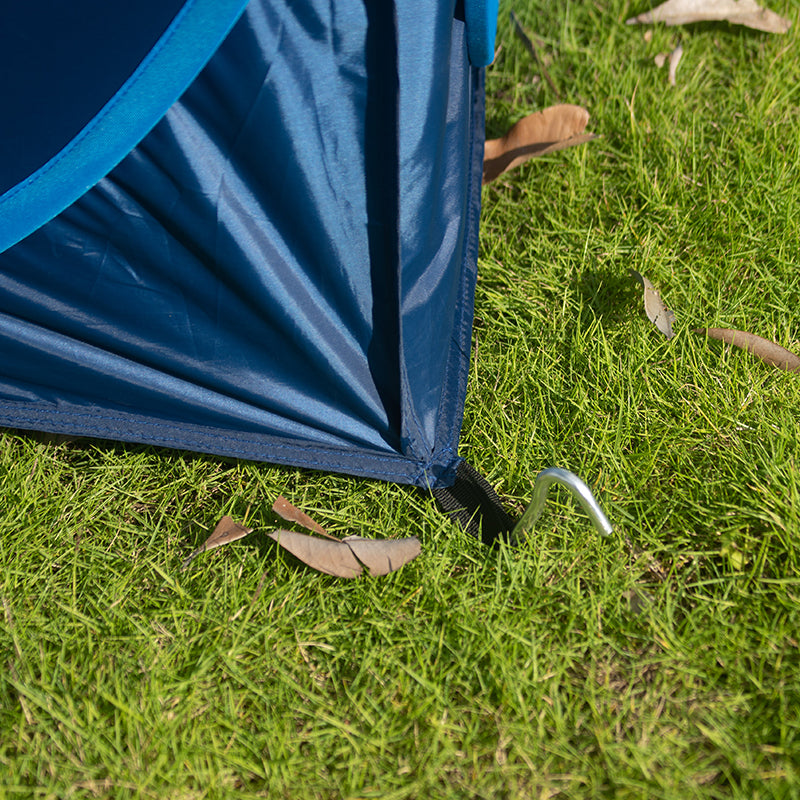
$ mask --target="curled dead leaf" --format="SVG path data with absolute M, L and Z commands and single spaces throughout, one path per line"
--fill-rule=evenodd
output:
M 278 544 L 307 565 L 318 571 L 338 577 L 347 578 L 354 578 L 362 575 L 362 567 L 350 548 L 342 542 L 316 538 L 300 533 L 284 530 L 278 530 L 267 534 Z
M 653 9 L 626 20 L 627 24 L 662 22 L 669 26 L 680 25 L 704 21 L 724 21 L 771 33 L 787 33 L 792 23 L 768 9 L 760 7 L 754 0 L 668 0 Z
M 741 348 L 754 355 L 766 363 L 783 370 L 791 372 L 800 372 L 800 357 L 779 345 L 769 340 L 749 332 L 731 329 L 713 328 L 698 328 L 694 332 Z
M 589 120 L 589 113 L 584 108 L 574 105 L 562 104 L 553 106 L 526 116 L 511 127 L 503 138 L 487 140 L 485 144 L 484 159 L 483 184 L 491 182 L 501 174 L 518 166 L 532 158 L 584 143 L 598 137 L 594 134 L 585 134 L 584 130 Z
M 204 543 L 193 552 L 182 564 L 181 569 L 185 569 L 200 554 L 245 537 L 254 530 L 236 522 L 229 516 L 224 516 L 217 525 L 214 530 Z
M 632 269 L 631 272 L 644 287 L 643 298 L 645 311 L 648 318 L 666 338 L 671 339 L 674 335 L 672 327 L 674 320 L 674 313 L 666 307 L 658 292 L 650 281 L 638 271 Z
M 328 538 L 334 538 L 329 535 L 323 527 L 309 516 L 297 508 L 282 496 L 279 496 L 273 503 L 272 510 L 283 519 L 288 522 L 294 522 L 306 528 Z
M 417 537 L 412 537 L 395 540 L 374 540 L 366 539 L 356 536 L 348 536 L 343 540 L 362 564 L 367 567 L 373 576 L 383 576 L 397 569 L 417 557 L 421 551 L 421 546 Z
M 372 575 L 384 575 L 396 570 L 418 556 L 421 550 L 417 537 L 395 540 L 368 540 L 355 536 L 347 537 L 341 541 L 322 540 L 300 533 L 282 530 L 267 534 L 282 547 L 309 566 L 323 573 L 344 578 L 357 578 L 363 573 L 365 565 Z

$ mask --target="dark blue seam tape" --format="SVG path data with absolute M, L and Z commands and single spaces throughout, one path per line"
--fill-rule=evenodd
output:
M 2 403 L 0 407 L 0 425 L 18 429 L 45 430 L 49 432 L 165 447 L 220 456 L 267 462 L 271 464 L 321 470 L 422 486 L 435 483 L 435 477 L 427 474 L 424 465 L 399 454 L 354 452 L 332 447 L 328 448 L 301 442 L 277 442 L 271 437 L 237 433 L 211 427 L 201 427 L 184 423 L 156 422 L 131 415 L 98 415 L 51 410 L 17 409 L 10 415 L 3 414 L 2 406 L 11 407 L 15 404 Z M 162 428 L 166 435 L 159 435 L 152 430 Z

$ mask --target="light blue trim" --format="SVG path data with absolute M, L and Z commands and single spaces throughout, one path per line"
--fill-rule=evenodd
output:
M 467 35 L 467 46 L 470 63 L 476 67 L 485 67 L 493 61 L 499 9 L 499 0 L 465 0 L 464 6 Z
M 107 174 L 144 138 L 200 72 L 235 23 L 249 0 L 187 0 L 184 6 L 138 68 L 113 97 L 68 145 L 41 168 L 0 197 L 0 252 L 14 245 L 65 209 Z

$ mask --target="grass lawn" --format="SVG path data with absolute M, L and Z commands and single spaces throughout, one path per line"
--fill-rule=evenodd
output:
M 599 140 L 533 161 L 485 188 L 472 369 L 461 451 L 520 512 L 541 467 L 561 465 L 592 483 L 617 532 L 602 540 L 569 498 L 558 490 L 525 547 L 487 549 L 453 527 L 426 497 L 406 487 L 138 447 L 48 443 L 10 433 L 0 434 L 0 797 L 539 798 L 595 796 L 657 798 L 800 797 L 800 375 L 771 368 L 746 353 L 692 333 L 706 325 L 750 330 L 800 354 L 800 25 L 797 3 L 778 0 L 770 7 L 794 21 L 785 37 L 722 24 L 651 28 L 623 24 L 648 3 L 519 1 L 514 10 L 529 32 L 539 38 L 561 100 L 586 106 Z M 184 573 L 179 565 L 224 513 L 266 531 L 277 525 L 269 507 L 281 493 L 337 533 L 420 537 L 423 555 L 390 577 L 347 582 L 313 573 L 278 551 L 263 532 L 202 556 Z M 509 24 L 504 3 L 498 33 L 499 55 L 487 74 L 487 133 L 497 137 L 522 115 L 558 101 Z M 649 277 L 675 312 L 675 337 L 668 341 L 648 322 L 630 267 Z M 674 88 L 652 58 L 681 41 L 684 52 Z

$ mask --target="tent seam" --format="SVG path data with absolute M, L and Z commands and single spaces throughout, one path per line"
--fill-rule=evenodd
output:
M 27 417 L 13 416 L 12 421 L 33 423 L 47 417 L 59 417 L 63 419 L 85 419 L 100 420 L 113 423 L 131 424 L 131 420 L 125 417 L 108 415 L 102 416 L 88 413 L 68 412 L 56 410 L 47 410 L 38 413 L 34 412 Z M 235 436 L 216 433 L 216 429 L 199 426 L 187 426 L 186 434 L 199 433 L 224 441 L 236 442 L 247 445 L 256 446 L 260 443 L 254 439 L 245 439 Z M 297 444 L 290 444 L 270 443 L 270 448 L 290 450 L 295 449 L 314 451 L 328 449 L 320 445 L 309 445 L 298 442 Z M 162 428 L 174 430 L 177 423 L 156 422 L 136 417 L 135 425 L 157 429 Z M 357 457 L 369 460 L 381 460 L 393 456 L 389 454 L 381 455 L 374 455 L 363 453 Z M 0 409 L 11 411 L 16 410 L 15 403 L 0 403 Z M 103 427 L 95 425 L 85 429 L 98 432 L 106 429 Z M 162 437 L 161 441 L 177 440 L 177 437 Z M 396 454 L 396 458 L 406 458 L 401 454 Z M 333 452 L 340 448 L 332 447 L 329 449 Z M 421 464 L 420 459 L 415 459 L 416 463 Z
M 291 461 L 284 465 L 319 469 L 326 471 L 338 471 L 348 474 L 353 474 L 354 462 L 363 461 L 374 461 L 379 462 L 402 457 L 389 454 L 381 456 L 358 453 L 349 458 L 332 461 L 326 452 L 326 458 L 299 458 L 291 455 Z M 250 458 L 263 460 L 264 455 L 276 450 L 302 451 L 307 450 L 313 452 L 316 448 L 300 444 L 293 446 L 270 443 L 263 449 L 259 449 L 256 442 L 248 440 L 234 440 L 238 446 L 228 452 L 211 451 L 206 448 L 206 453 L 239 458 L 249 458 L 241 445 L 251 445 Z M 153 436 L 141 443 L 158 446 L 163 445 L 173 448 L 192 450 L 200 444 L 199 440 L 193 442 L 190 436 L 186 438 Z M 370 467 L 369 474 L 380 479 L 387 478 L 394 480 L 406 481 L 410 477 L 415 484 L 426 471 L 424 467 L 414 473 L 406 471 L 395 471 Z M 75 435 L 92 437 L 93 432 L 99 438 L 109 438 L 109 430 L 103 427 L 87 426 L 85 430 Z M 15 417 L 11 422 L 15 427 L 27 423 L 35 424 L 41 420 L 34 418 Z M 207 441 L 216 440 L 226 441 L 233 438 L 220 435 L 210 431 L 202 438 Z M 126 441 L 119 438 L 119 432 L 115 431 L 114 437 L 116 441 Z

